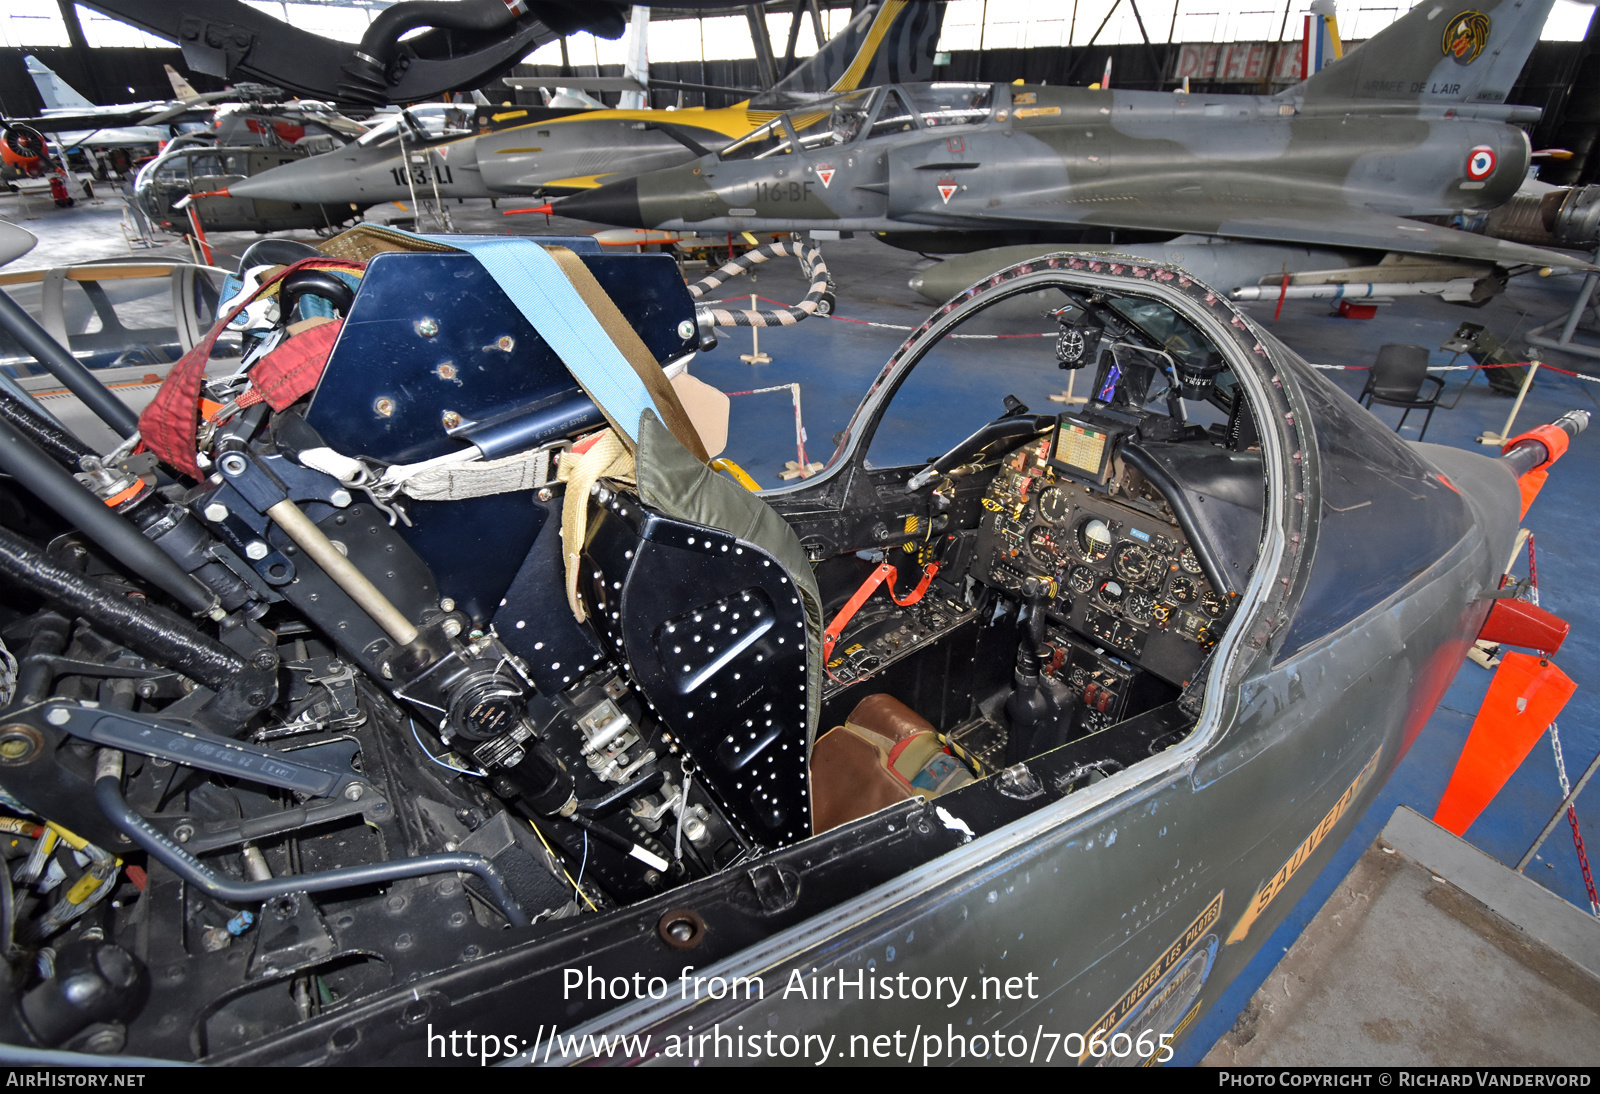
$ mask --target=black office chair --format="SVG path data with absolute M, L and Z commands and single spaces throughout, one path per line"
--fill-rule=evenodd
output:
M 1385 344 L 1380 347 L 1359 399 L 1362 405 L 1370 407 L 1374 403 L 1402 408 L 1404 412 L 1394 431 L 1399 432 L 1411 410 L 1426 410 L 1426 415 L 1418 440 L 1423 439 L 1445 382 L 1427 373 L 1430 352 L 1426 347 L 1414 344 Z M 1435 385 L 1430 394 L 1424 398 L 1420 392 L 1425 381 Z

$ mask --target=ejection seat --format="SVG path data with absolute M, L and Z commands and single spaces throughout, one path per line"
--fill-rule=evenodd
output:
M 810 744 L 820 690 L 820 596 L 795 533 L 763 501 L 707 468 L 687 452 L 651 413 L 640 422 L 636 492 L 603 495 L 588 532 L 583 580 L 599 634 L 628 665 L 641 692 L 699 765 L 699 774 L 738 817 L 747 834 L 763 842 L 792 842 L 804 835 L 805 820 L 816 834 L 915 796 L 932 797 L 974 780 L 965 767 L 944 750 L 934 726 L 891 695 L 863 698 L 845 722 Z

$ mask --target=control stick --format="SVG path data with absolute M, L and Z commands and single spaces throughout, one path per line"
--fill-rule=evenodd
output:
M 1009 729 L 1006 754 L 1007 764 L 1014 764 L 1065 742 L 1058 739 L 1062 716 L 1073 700 L 1067 687 L 1042 672 L 1050 652 L 1043 642 L 1046 610 L 1059 593 L 1058 583 L 1050 577 L 1028 577 L 1021 590 L 1028 609 L 1025 634 L 1018 647 L 1014 676 L 1014 689 L 1005 706 Z

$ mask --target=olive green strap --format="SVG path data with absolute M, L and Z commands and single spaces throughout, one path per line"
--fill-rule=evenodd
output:
M 702 441 L 662 369 L 636 332 L 578 255 L 567 247 L 551 246 L 546 249 L 643 384 L 661 414 L 663 423 L 680 443 L 703 464 L 709 460 Z M 627 423 L 630 433 L 637 430 L 638 423 Z

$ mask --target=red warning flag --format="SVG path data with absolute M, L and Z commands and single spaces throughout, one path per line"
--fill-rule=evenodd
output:
M 1435 822 L 1458 836 L 1463 835 L 1516 770 L 1576 690 L 1576 684 L 1548 659 L 1516 652 L 1505 652 L 1476 718 L 1467 741 L 1433 818 Z

